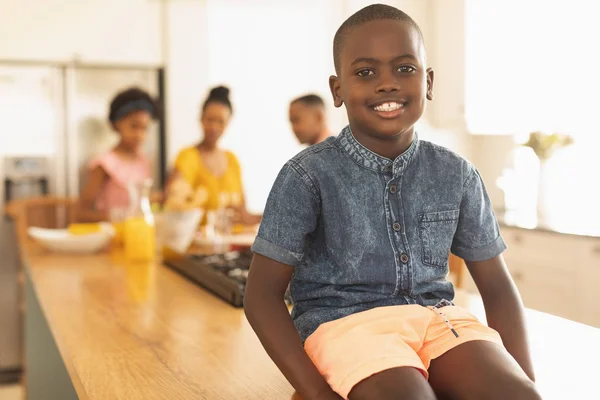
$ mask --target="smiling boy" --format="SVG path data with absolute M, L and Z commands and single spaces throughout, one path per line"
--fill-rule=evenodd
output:
M 434 72 L 427 65 L 422 35 L 416 23 L 402 11 L 386 5 L 369 5 L 344 21 L 334 37 L 334 58 L 336 74 L 329 79 L 335 107 L 346 106 L 349 124 L 340 134 L 302 152 L 285 164 L 274 184 L 253 249 L 255 253 L 246 290 L 245 305 L 247 317 L 271 358 L 304 399 L 428 399 L 445 398 L 468 399 L 540 399 L 533 382 L 534 375 L 528 350 L 522 303 L 501 256 L 506 248 L 481 177 L 473 165 L 447 149 L 419 139 L 413 127 L 423 114 L 426 102 L 433 99 Z M 489 328 L 465 310 L 451 303 L 455 290 L 447 279 L 449 252 L 464 259 L 485 303 Z M 291 318 L 282 298 L 290 281 L 294 307 Z

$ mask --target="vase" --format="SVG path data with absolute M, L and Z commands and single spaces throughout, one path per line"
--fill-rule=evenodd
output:
M 552 210 L 551 209 L 551 199 L 549 195 L 549 188 L 551 184 L 551 176 L 548 160 L 540 160 L 539 168 L 537 198 L 537 215 L 538 225 L 543 225 L 549 222 Z

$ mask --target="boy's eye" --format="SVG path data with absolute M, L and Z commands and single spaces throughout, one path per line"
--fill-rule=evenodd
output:
M 358 71 L 357 71 L 356 75 L 357 75 L 360 77 L 366 77 L 374 74 L 373 70 L 369 69 L 362 69 Z
M 398 66 L 398 71 L 404 73 L 412 73 L 416 71 L 416 70 L 414 67 L 410 66 L 400 66 L 399 68 Z

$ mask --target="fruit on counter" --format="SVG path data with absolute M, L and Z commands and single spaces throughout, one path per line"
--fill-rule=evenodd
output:
M 205 205 L 208 199 L 208 192 L 206 188 L 201 186 L 194 190 L 186 180 L 182 178 L 177 178 L 168 187 L 166 195 L 166 200 L 164 204 L 164 211 L 185 211 L 197 208 L 204 208 Z
M 98 223 L 73 223 L 68 226 L 68 230 L 70 234 L 75 235 L 84 235 L 89 234 L 96 233 L 101 231 L 101 225 Z

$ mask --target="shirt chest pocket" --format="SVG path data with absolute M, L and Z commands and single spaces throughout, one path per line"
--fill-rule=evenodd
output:
M 448 264 L 448 260 L 453 239 L 457 227 L 459 216 L 459 210 L 444 211 L 424 213 L 420 214 L 419 224 L 423 255 L 423 262 L 428 265 L 437 267 L 446 268 Z

